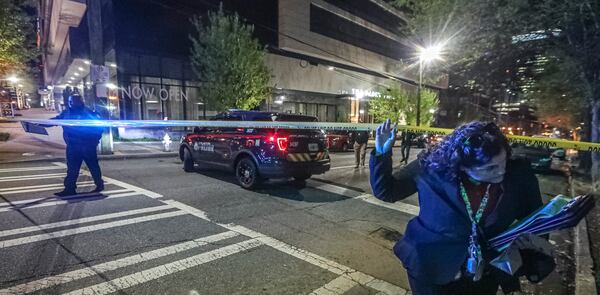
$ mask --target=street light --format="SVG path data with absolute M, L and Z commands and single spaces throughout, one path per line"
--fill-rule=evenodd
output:
M 11 76 L 7 78 L 8 81 L 12 83 L 17 83 L 20 79 L 14 76 Z
M 420 117 L 421 109 L 420 111 L 421 103 L 421 93 L 423 74 L 423 63 L 429 63 L 435 60 L 442 60 L 443 49 L 442 45 L 434 45 L 429 47 L 418 47 L 417 52 L 419 60 L 419 81 L 417 91 L 417 104 L 416 109 L 417 107 L 416 125 L 420 127 Z

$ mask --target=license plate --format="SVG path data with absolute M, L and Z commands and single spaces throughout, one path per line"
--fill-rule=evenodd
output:
M 318 151 L 319 147 L 318 143 L 309 143 L 308 146 L 309 151 Z
M 290 147 L 294 148 L 298 146 L 299 142 L 295 141 L 291 141 L 293 142 L 290 142 Z

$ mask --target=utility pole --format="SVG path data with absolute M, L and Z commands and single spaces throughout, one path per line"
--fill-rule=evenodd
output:
M 416 126 L 420 126 L 421 106 L 421 93 L 422 89 L 423 71 L 423 59 L 419 57 L 419 77 L 417 90 L 416 119 Z
M 87 16 L 91 63 L 90 67 L 95 66 L 104 66 L 105 61 L 104 54 L 103 31 L 101 14 L 102 6 L 101 0 L 87 0 Z M 95 109 L 100 115 L 103 120 L 109 119 L 108 101 L 106 84 L 93 82 L 92 91 L 93 100 L 95 104 Z M 112 133 L 110 127 L 109 129 L 103 133 L 100 143 L 100 154 L 113 154 L 112 143 Z

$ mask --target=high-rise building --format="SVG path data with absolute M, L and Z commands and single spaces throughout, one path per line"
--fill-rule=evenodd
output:
M 371 120 L 367 101 L 391 83 L 398 83 L 401 88 L 414 89 L 416 85 L 416 76 L 406 71 L 405 65 L 414 55 L 414 49 L 406 45 L 399 33 L 406 20 L 403 13 L 382 0 L 230 0 L 222 2 L 225 13 L 238 13 L 243 21 L 254 25 L 256 37 L 267 50 L 266 63 L 272 72 L 271 85 L 273 96 L 266 98 L 260 109 L 267 110 L 312 115 L 323 121 L 367 122 Z M 85 95 L 91 91 L 90 70 L 90 46 L 90 42 L 102 42 L 105 63 L 109 70 L 108 94 L 112 117 L 124 119 L 201 119 L 214 114 L 211 106 L 204 103 L 198 87 L 202 81 L 194 74 L 189 59 L 191 43 L 188 36 L 194 31 L 190 18 L 196 15 L 205 15 L 207 11 L 218 9 L 220 1 L 213 0 L 87 0 L 72 0 L 52 1 L 42 0 L 39 10 L 44 20 L 41 25 L 43 46 L 48 49 L 43 57 L 45 84 L 54 86 L 53 97 L 61 97 L 66 87 L 76 88 Z M 90 34 L 89 5 L 93 1 L 100 1 L 101 41 L 98 35 Z M 445 88 L 441 84 L 425 86 L 434 89 Z

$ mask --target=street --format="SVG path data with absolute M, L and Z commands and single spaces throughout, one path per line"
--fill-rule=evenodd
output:
M 394 204 L 380 202 L 370 195 L 368 167 L 353 169 L 354 153 L 332 153 L 332 170 L 325 174 L 312 177 L 304 187 L 286 180 L 270 180 L 255 192 L 240 188 L 231 174 L 199 168 L 193 173 L 184 173 L 179 159 L 170 158 L 100 161 L 107 185 L 102 195 L 83 194 L 94 186 L 84 169 L 79 179 L 79 195 L 61 199 L 54 197 L 53 193 L 62 189 L 65 166 L 63 162 L 38 161 L 0 165 L 0 249 L 0 294 L 106 294 L 116 292 L 136 294 L 405 294 L 409 289 L 404 268 L 390 250 L 394 242 L 400 237 L 409 219 L 419 211 L 416 196 Z M 564 192 L 566 183 L 561 175 L 539 175 L 540 185 L 545 197 Z M 568 282 L 561 282 L 560 274 L 556 272 L 541 285 L 525 287 L 533 294 L 551 288 L 553 294 L 567 294 Z M 411 158 L 415 158 L 418 151 L 412 150 Z

